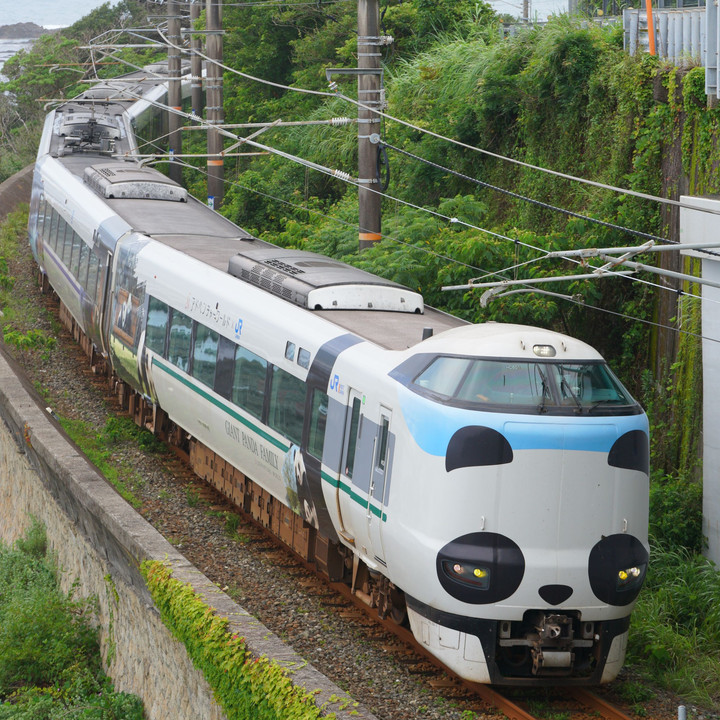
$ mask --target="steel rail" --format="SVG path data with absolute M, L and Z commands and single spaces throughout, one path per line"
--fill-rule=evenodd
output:
M 616 707 L 609 703 L 607 701 L 584 688 L 578 687 L 567 688 L 568 694 L 576 700 L 586 706 L 598 712 L 606 720 L 632 720 L 629 716 Z

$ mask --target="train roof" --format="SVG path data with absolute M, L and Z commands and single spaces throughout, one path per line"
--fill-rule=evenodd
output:
M 423 309 L 422 296 L 403 286 L 344 263 L 322 255 L 301 250 L 262 245 L 248 248 L 231 258 L 228 270 L 232 275 L 307 309 L 316 310 L 387 310 L 404 313 L 421 313 Z
M 159 80 L 139 73 L 137 77 L 121 78 L 129 93 L 113 81 L 98 85 L 56 109 L 50 140 L 49 154 L 76 176 L 134 230 L 217 269 L 230 274 L 307 309 L 345 330 L 387 349 L 403 350 L 413 346 L 429 335 L 463 325 L 464 321 L 431 308 L 425 308 L 421 295 L 403 286 L 346 264 L 318 254 L 280 248 L 255 238 L 187 193 L 182 187 L 151 167 L 119 159 L 117 155 L 130 151 L 131 137 L 124 115 L 134 96 L 147 92 Z
M 602 356 L 592 347 L 579 339 L 539 327 L 506 323 L 487 322 L 475 324 L 468 324 L 454 329 L 441 338 L 432 337 L 423 344 L 423 350 L 432 353 L 468 355 L 503 358 L 526 358 L 534 361 L 545 358 L 560 360 L 566 359 L 595 361 L 602 360 Z M 535 348 L 543 348 L 551 345 L 556 353 L 552 355 L 539 355 Z

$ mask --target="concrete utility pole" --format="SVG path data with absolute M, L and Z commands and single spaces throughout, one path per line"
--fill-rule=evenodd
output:
M 191 34 L 191 106 L 194 113 L 201 117 L 204 108 L 202 86 L 202 58 L 196 53 L 201 50 L 202 44 L 200 36 L 196 34 Z M 195 21 L 199 19 L 202 7 L 202 0 L 193 0 L 190 9 L 191 30 L 194 30 Z
M 361 251 L 372 246 L 381 239 L 381 188 L 377 178 L 378 156 L 378 145 L 370 140 L 374 134 L 379 141 L 381 126 L 381 118 L 372 111 L 361 107 L 358 111 L 358 127 L 359 179 L 360 187 L 358 191 L 359 211 L 359 247 Z M 379 30 L 379 0 L 358 0 L 358 69 L 371 71 L 358 74 L 358 98 L 360 103 L 379 110 L 382 109 L 381 88 L 381 60 Z
M 221 0 L 207 0 L 207 55 L 212 59 L 207 64 L 207 80 L 206 84 L 207 94 L 207 120 L 210 125 L 222 125 L 224 121 L 223 96 L 223 70 L 217 64 L 223 62 L 223 42 L 221 26 Z M 220 154 L 224 149 L 223 138 L 217 130 L 211 127 L 208 131 L 207 137 L 208 153 L 211 157 L 207 159 L 208 181 L 208 205 L 216 209 L 220 208 L 224 195 L 224 162 Z
M 171 44 L 168 50 L 168 72 L 169 76 L 168 97 L 168 104 L 171 108 L 168 119 L 169 139 L 169 151 L 171 156 L 182 154 L 182 117 L 171 110 L 182 110 L 181 84 L 180 80 L 181 70 L 181 62 L 179 46 L 181 42 L 179 6 L 177 0 L 168 0 L 167 6 L 168 20 L 168 39 Z M 169 177 L 178 183 L 182 182 L 182 169 L 180 164 L 171 161 L 169 168 Z

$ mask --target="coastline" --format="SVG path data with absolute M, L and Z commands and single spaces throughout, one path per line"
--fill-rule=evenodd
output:
M 52 32 L 52 30 L 30 22 L 24 22 L 0 26 L 0 82 L 7 82 L 7 78 L 2 72 L 5 62 L 22 50 L 28 50 L 37 38 L 48 32 Z

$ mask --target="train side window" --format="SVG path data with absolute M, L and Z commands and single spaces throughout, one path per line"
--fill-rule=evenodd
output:
M 51 207 L 48 201 L 44 199 L 41 202 L 42 223 L 40 231 L 43 241 L 46 245 L 50 245 Z
M 74 277 L 78 279 L 80 275 L 79 271 L 81 258 L 81 252 L 82 248 L 85 244 L 77 233 L 73 231 L 69 226 L 68 229 L 72 236 L 72 251 L 71 272 Z
M 87 288 L 88 275 L 89 261 L 90 249 L 83 241 L 82 243 L 80 257 L 78 280 L 83 288 Z
M 58 250 L 62 242 L 62 259 L 64 264 L 68 269 L 70 266 L 71 257 L 72 251 L 72 230 L 64 220 L 61 217 L 59 221 L 58 238 Z
M 195 341 L 193 347 L 193 356 L 192 375 L 201 382 L 210 388 L 214 387 L 214 383 L 217 360 L 217 352 L 219 337 L 218 333 L 203 325 L 198 323 L 195 330 Z
M 310 364 L 311 353 L 307 350 L 301 347 L 298 352 L 297 362 L 299 366 L 308 369 Z
M 169 345 L 168 360 L 182 370 L 187 371 L 189 366 L 190 351 L 192 331 L 192 319 L 183 313 L 174 309 L 172 315 Z
M 361 402 L 360 398 L 354 398 L 352 408 L 349 428 L 348 433 L 348 443 L 345 462 L 345 474 L 348 478 L 352 478 L 353 474 L 357 442 L 359 436 L 361 413 Z
M 49 233 L 48 240 L 53 249 L 57 249 L 58 245 L 58 233 L 59 217 L 57 213 L 54 209 L 51 209 L 51 214 L 49 226 Z
M 378 470 L 385 472 L 386 467 L 389 427 L 389 420 L 386 416 L 382 416 L 379 441 L 375 465 Z
M 258 418 L 262 418 L 267 370 L 267 361 L 241 346 L 237 346 L 235 353 L 235 364 L 232 388 L 232 402 Z
M 146 347 L 164 357 L 165 354 L 166 337 L 169 315 L 169 306 L 153 297 L 150 297 L 148 310 L 148 314 L 146 334 Z
M 39 237 L 45 240 L 46 225 L 45 222 L 45 209 L 46 205 L 44 197 L 41 194 L 39 201 L 37 219 L 37 233 Z
M 94 299 L 96 298 L 99 272 L 99 261 L 93 250 L 90 250 L 89 257 L 87 292 L 89 297 Z
M 303 381 L 273 365 L 272 370 L 272 380 L 270 400 L 269 425 L 296 444 L 300 445 L 302 434 L 306 389 Z
M 322 391 L 317 389 L 313 391 L 310 430 L 308 445 L 308 452 L 317 459 L 322 460 L 323 451 L 328 409 L 328 395 Z

